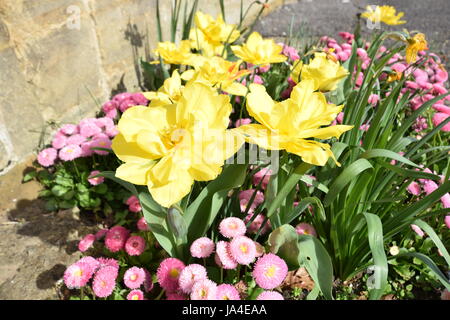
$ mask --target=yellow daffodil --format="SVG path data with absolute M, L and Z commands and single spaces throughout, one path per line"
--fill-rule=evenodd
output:
M 418 52 L 424 50 L 428 50 L 427 42 L 423 33 L 418 33 L 411 38 L 407 39 L 407 43 L 408 45 L 406 49 L 406 62 L 410 64 L 416 62 Z
M 273 101 L 266 91 L 264 85 L 250 84 L 250 92 L 247 96 L 247 109 L 250 115 L 256 119 L 260 124 L 251 124 L 242 126 L 236 129 L 243 134 L 247 142 L 256 144 L 267 150 L 285 150 L 301 157 L 303 161 L 315 165 L 323 166 L 331 156 L 336 161 L 329 145 L 324 143 L 312 140 L 312 138 L 322 139 L 337 138 L 343 133 L 349 130 L 354 126 L 340 125 L 329 126 L 343 107 L 332 104 L 328 104 L 323 93 L 315 92 L 315 85 L 313 80 L 305 80 L 294 87 L 290 98 L 281 102 Z
M 367 11 L 361 14 L 362 17 L 367 19 L 373 22 L 382 22 L 389 25 L 401 25 L 407 22 L 399 19 L 403 18 L 404 12 L 396 13 L 396 9 L 392 6 L 382 5 L 384 6 L 375 6 L 375 11 L 373 6 L 367 6 L 366 9 Z
M 273 39 L 263 39 L 261 35 L 257 32 L 253 32 L 248 38 L 246 43 L 242 45 L 236 46 L 232 46 L 231 48 L 235 55 L 245 61 L 254 65 L 266 65 L 272 63 L 280 63 L 286 61 L 287 57 L 282 54 L 283 46 L 275 43 Z
M 314 57 L 308 65 L 303 65 L 301 62 L 294 66 L 291 75 L 293 81 L 297 83 L 301 80 L 314 80 L 315 85 L 315 89 L 324 92 L 335 90 L 339 82 L 344 78 L 349 75 L 349 73 L 346 68 L 342 67 L 339 62 L 329 59 L 327 53 L 322 52 L 320 53 L 315 53 Z
M 191 65 L 194 57 L 196 56 L 191 52 L 191 45 L 189 40 L 182 40 L 179 46 L 172 42 L 162 42 L 158 43 L 157 49 L 154 51 L 157 56 L 162 58 L 163 62 L 167 64 L 184 65 Z
M 197 12 L 195 16 L 195 24 L 198 29 L 202 32 L 206 40 L 211 44 L 218 45 L 222 44 L 226 42 L 231 43 L 235 41 L 240 37 L 240 33 L 237 29 L 235 25 L 226 24 L 220 14 L 216 20 L 211 16 L 201 12 Z
M 229 116 L 232 109 L 229 97 L 218 93 L 216 89 L 200 83 L 187 83 L 177 103 L 152 108 L 143 106 L 132 107 L 125 111 L 118 124 L 119 134 L 113 139 L 112 148 L 117 157 L 124 162 L 116 171 L 116 177 L 138 185 L 147 185 L 150 193 L 155 200 L 164 207 L 169 207 L 179 201 L 188 194 L 194 181 L 208 181 L 216 178 L 220 173 L 225 160 L 234 154 L 243 143 L 242 137 L 233 130 L 227 130 L 229 123 Z
M 224 45 L 220 43 L 215 43 L 209 42 L 202 31 L 197 28 L 191 28 L 189 37 L 192 48 L 197 50 L 201 52 L 201 55 L 205 57 L 222 56 L 222 53 L 226 54 L 226 50 L 224 50 Z
M 163 86 L 156 92 L 143 92 L 143 94 L 147 99 L 151 101 L 149 107 L 163 106 L 168 104 L 172 104 L 177 102 L 181 96 L 181 93 L 184 87 L 181 82 L 181 78 L 177 70 L 175 70 L 170 78 L 165 80 Z
M 183 80 L 191 80 L 197 82 L 201 82 L 211 86 L 219 88 L 228 93 L 239 96 L 245 96 L 247 93 L 247 87 L 236 81 L 251 72 L 248 70 L 241 70 L 240 67 L 241 61 L 235 62 L 231 62 L 219 57 L 198 59 L 194 65 L 195 70 L 189 70 L 183 73 L 182 76 Z

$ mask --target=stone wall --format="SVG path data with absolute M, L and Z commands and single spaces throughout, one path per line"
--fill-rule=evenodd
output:
M 139 92 L 138 79 L 135 62 L 153 47 L 157 40 L 155 18 L 156 0 L 0 0 L 0 175 L 4 174 L 16 164 L 22 161 L 36 151 L 42 143 L 48 142 L 50 135 L 58 124 L 77 121 L 83 117 L 93 115 L 98 109 L 98 104 L 108 99 L 116 88 Z M 239 17 L 240 0 L 226 0 L 228 22 L 235 23 Z M 220 12 L 218 0 L 200 0 L 200 9 L 215 16 Z M 165 35 L 170 24 L 170 0 L 160 0 Z M 287 1 L 274 0 L 270 2 L 272 7 Z M 245 0 L 245 7 L 253 1 Z M 254 14 L 259 6 L 253 6 Z

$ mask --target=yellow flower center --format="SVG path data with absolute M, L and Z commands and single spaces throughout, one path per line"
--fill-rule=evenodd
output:
M 228 296 L 224 295 L 222 298 L 222 300 L 230 300 Z
M 199 293 L 200 297 L 205 297 L 207 294 L 207 290 L 203 289 L 201 289 Z
M 240 247 L 239 247 L 242 253 L 247 253 L 248 251 L 248 249 L 247 245 L 243 244 L 241 244 Z
M 80 269 L 76 271 L 75 270 L 74 275 L 76 277 L 81 277 L 83 274 L 82 270 Z
M 237 224 L 233 222 L 229 224 L 229 228 L 233 230 L 237 229 Z
M 130 276 L 130 280 L 135 281 L 137 279 L 137 275 L 134 274 Z
M 174 268 L 172 269 L 171 269 L 169 273 L 170 277 L 175 278 L 177 278 L 179 274 L 179 273 L 178 269 Z
M 273 265 L 268 268 L 267 269 L 265 273 L 266 276 L 270 278 L 274 277 L 276 271 L 276 267 Z
M 107 284 L 106 281 L 103 280 L 101 283 L 101 287 L 106 287 Z
M 136 294 L 132 296 L 132 300 L 139 300 L 139 296 Z

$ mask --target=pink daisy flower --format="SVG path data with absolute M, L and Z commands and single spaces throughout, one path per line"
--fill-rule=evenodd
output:
M 87 256 L 82 258 L 77 262 L 87 263 L 90 267 L 93 273 L 94 273 L 100 268 L 100 264 L 97 259 L 94 258 L 90 256 Z
M 138 288 L 144 283 L 146 276 L 144 269 L 136 267 L 131 267 L 125 272 L 124 277 L 124 282 L 127 287 L 131 289 L 136 289 Z
M 86 138 L 88 138 L 102 132 L 101 128 L 97 126 L 96 121 L 96 119 L 92 118 L 88 119 L 85 119 L 81 121 L 79 126 L 80 134 Z
M 191 294 L 190 296 L 191 300 L 216 300 L 217 292 L 217 284 L 212 281 L 208 279 L 204 279 L 196 282 L 195 283 L 192 288 Z
M 219 230 L 222 235 L 227 238 L 232 238 L 245 235 L 246 231 L 246 227 L 244 221 L 238 218 L 234 217 L 230 217 L 222 220 L 219 225 Z
M 94 152 L 91 148 L 92 143 L 90 142 L 92 141 L 89 141 L 82 143 L 80 146 L 82 150 L 82 152 L 81 156 L 84 157 L 89 157 L 93 155 L 94 153 Z
M 107 266 L 102 268 L 95 274 L 92 286 L 95 295 L 102 298 L 107 297 L 111 295 L 116 285 L 116 279 L 119 271 L 115 268 L 110 266 Z
M 67 268 L 63 276 L 64 282 L 69 289 L 80 288 L 86 285 L 89 280 L 91 279 L 93 272 L 91 265 L 85 262 L 76 262 Z
M 205 258 L 209 257 L 214 250 L 215 246 L 214 242 L 210 239 L 206 237 L 203 237 L 198 239 L 193 242 L 190 248 L 191 255 L 194 257 L 199 258 Z
M 42 166 L 44 167 L 48 167 L 54 165 L 55 161 L 57 157 L 57 150 L 53 148 L 48 148 L 43 150 L 38 154 L 37 159 L 38 163 Z
M 256 247 L 253 240 L 245 236 L 238 236 L 240 237 L 233 238 L 230 243 L 229 247 L 231 255 L 238 263 L 243 265 L 247 265 L 253 262 L 256 256 Z
M 81 156 L 82 151 L 80 147 L 78 145 L 74 145 L 72 144 L 66 146 L 59 151 L 59 158 L 64 161 L 71 161 Z
M 135 289 L 136 290 L 132 290 L 127 296 L 127 300 L 144 300 L 144 294 L 141 290 Z
M 95 176 L 101 173 L 99 172 L 101 171 L 95 170 L 91 172 L 88 178 L 88 182 L 92 185 L 95 186 L 100 184 L 104 182 L 104 177 L 98 176 L 100 177 L 93 177 Z
M 61 134 L 56 134 L 52 141 L 52 147 L 59 150 L 60 149 L 64 147 L 67 143 L 67 137 Z
M 143 231 L 149 231 L 149 227 L 145 219 L 145 217 L 142 217 L 138 220 L 137 225 L 138 230 Z
M 140 212 L 142 209 L 139 200 L 135 195 L 131 196 L 127 199 L 126 203 L 129 207 L 129 211 L 134 212 Z
M 99 261 L 100 267 L 101 268 L 108 267 L 112 267 L 116 269 L 117 270 L 119 270 L 119 265 L 117 260 L 112 258 L 97 258 L 98 263 Z
M 79 134 L 75 134 L 67 138 L 66 146 L 67 145 L 80 145 L 85 142 L 86 142 L 86 138 L 83 136 Z
M 110 118 L 106 117 L 96 118 L 95 122 L 98 127 L 103 128 L 114 127 L 114 121 Z
M 111 138 L 115 137 L 119 132 L 117 126 L 112 126 L 114 127 L 108 127 L 105 129 L 105 133 Z M 113 116 L 112 118 L 114 118 Z
M 66 124 L 62 126 L 60 130 L 61 132 L 67 135 L 72 135 L 77 134 L 79 130 L 78 131 L 78 126 L 74 124 Z
M 191 264 L 187 266 L 181 271 L 179 278 L 179 284 L 180 288 L 183 292 L 188 294 L 191 293 L 192 288 L 195 282 L 198 281 L 202 280 L 207 279 L 207 273 L 206 268 L 201 265 L 197 264 Z
M 283 296 L 279 293 L 274 291 L 263 291 L 257 298 L 256 300 L 284 300 Z
M 95 148 L 111 149 L 112 142 L 108 136 L 104 137 L 97 138 L 91 141 L 91 148 Z M 93 149 L 96 154 L 103 155 L 107 155 L 110 153 L 107 151 L 101 150 L 97 150 Z
M 217 264 L 225 269 L 234 269 L 237 267 L 237 263 L 231 255 L 230 252 L 229 243 L 224 241 L 219 241 L 216 246 L 216 257 L 217 257 L 216 261 Z M 220 264 L 218 263 L 217 262 L 220 262 Z
M 297 234 L 302 235 L 311 235 L 315 237 L 317 237 L 317 235 L 316 231 L 314 227 L 307 223 L 301 223 L 297 225 L 295 229 L 296 229 Z
M 157 271 L 157 278 L 160 286 L 168 292 L 174 292 L 180 287 L 178 282 L 179 278 L 181 272 L 185 267 L 184 263 L 178 259 L 174 258 L 165 258 L 161 263 Z
M 407 191 L 413 195 L 418 196 L 421 194 L 421 188 L 419 184 L 416 182 L 414 181 L 410 183 L 407 188 Z
M 217 287 L 216 299 L 218 300 L 241 300 L 240 297 L 239 293 L 235 287 L 229 284 L 222 284 L 218 286 Z
M 144 238 L 143 238 L 139 236 L 130 236 L 127 240 L 125 244 L 125 251 L 131 256 L 138 256 L 142 254 L 144 252 L 146 243 L 145 242 Z
M 287 265 L 284 260 L 274 254 L 270 253 L 265 255 L 258 259 L 256 263 L 252 274 L 256 282 L 261 288 L 266 289 L 273 289 L 279 286 L 283 282 L 287 275 L 288 271 Z
M 118 105 L 116 101 L 109 101 L 105 103 L 104 103 L 102 107 L 102 111 L 106 114 L 112 111 L 117 111 Z
M 105 237 L 105 246 L 112 252 L 116 252 L 124 248 L 127 239 L 129 235 L 129 231 L 125 228 L 121 226 L 113 226 L 107 233 Z
M 84 252 L 88 250 L 93 244 L 96 239 L 94 234 L 89 234 L 79 241 L 78 248 L 81 252 Z

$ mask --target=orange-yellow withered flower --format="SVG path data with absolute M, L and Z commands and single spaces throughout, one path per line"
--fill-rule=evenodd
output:
M 400 25 L 406 23 L 406 21 L 400 19 L 404 16 L 404 12 L 400 12 L 397 14 L 395 7 L 386 5 L 380 6 L 369 6 L 365 7 L 367 11 L 361 14 L 362 17 L 367 19 L 373 22 L 382 22 L 389 25 Z
M 117 157 L 124 162 L 116 171 L 116 176 L 121 179 L 137 185 L 146 185 L 154 200 L 164 207 L 169 207 L 178 202 L 189 193 L 194 181 L 207 181 L 215 179 L 220 173 L 225 160 L 234 154 L 244 142 L 242 137 L 233 130 L 227 130 L 229 123 L 229 116 L 232 110 L 230 99 L 227 95 L 219 94 L 218 90 L 201 83 L 187 83 L 177 103 L 154 107 L 138 106 L 132 107 L 125 111 L 118 124 L 119 134 L 113 139 L 112 148 Z
M 329 145 L 312 139 L 329 139 L 333 137 L 339 138 L 341 134 L 353 128 L 353 126 L 343 125 L 329 126 L 344 106 L 337 106 L 333 104 L 328 104 L 324 94 L 320 92 L 315 92 L 315 85 L 313 80 L 303 80 L 293 88 L 290 98 L 281 102 L 276 102 L 268 95 L 264 86 L 256 84 L 250 84 L 250 92 L 247 96 L 247 109 L 250 115 L 260 123 L 241 126 L 237 129 L 245 138 L 247 142 L 255 144 L 267 150 L 285 150 L 301 157 L 304 162 L 321 166 L 325 165 L 330 157 L 336 161 Z
M 427 42 L 423 33 L 419 33 L 408 39 L 406 41 L 407 45 L 406 52 L 406 62 L 410 64 L 416 62 L 418 52 L 424 50 L 428 50 L 428 46 Z

